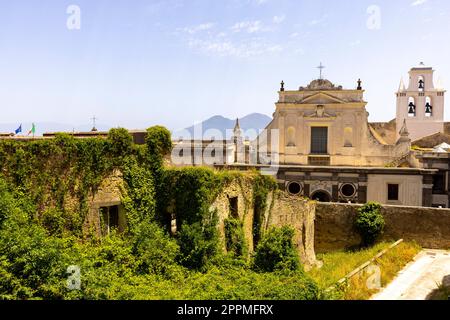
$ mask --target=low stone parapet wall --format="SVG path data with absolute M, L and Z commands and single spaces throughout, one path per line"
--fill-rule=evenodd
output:
M 446 209 L 425 208 L 421 207 L 391 206 L 383 206 L 382 211 L 386 224 L 384 233 L 381 240 L 392 241 L 403 239 L 406 241 L 415 241 L 424 248 L 435 249 L 450 249 L 450 210 Z M 315 249 L 316 253 L 320 253 L 357 247 L 361 243 L 361 239 L 354 225 L 358 210 L 362 205 L 317 203 L 316 208 L 315 231 Z

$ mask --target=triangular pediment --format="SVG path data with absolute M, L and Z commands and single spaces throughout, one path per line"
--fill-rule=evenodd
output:
M 305 104 L 333 104 L 346 103 L 343 100 L 328 94 L 327 93 L 319 92 L 303 99 L 300 103 Z

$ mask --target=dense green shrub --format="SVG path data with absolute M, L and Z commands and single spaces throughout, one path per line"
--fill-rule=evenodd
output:
M 110 149 L 111 155 L 115 158 L 113 159 L 120 161 L 125 155 L 125 157 L 131 154 L 133 149 L 133 142 L 132 137 L 129 132 L 125 129 L 121 128 L 111 129 L 108 134 L 108 140 L 110 143 Z
M 155 126 L 147 129 L 147 134 L 146 141 L 148 158 L 149 163 L 153 170 L 158 170 L 162 167 L 163 163 L 163 157 L 170 153 L 172 149 L 172 145 L 171 134 L 169 130 L 164 127 L 160 126 Z
M 181 255 L 180 260 L 184 266 L 191 268 L 200 269 L 205 268 L 218 253 L 218 246 L 219 242 L 218 237 L 217 222 L 214 212 L 209 211 L 211 204 L 226 182 L 228 178 L 224 175 L 217 173 L 210 169 L 204 168 L 186 168 L 182 169 L 165 169 L 158 187 L 157 198 L 159 203 L 158 207 L 158 211 L 161 215 L 163 225 L 169 226 L 172 217 L 176 217 L 178 233 L 177 237 L 180 248 Z
M 280 228 L 272 228 L 265 234 L 255 250 L 254 264 L 257 269 L 266 272 L 272 272 L 276 270 L 298 270 L 300 267 L 299 257 L 293 244 L 294 229 L 290 227 L 285 226 Z
M 0 299 L 29 299 L 33 298 L 56 299 L 62 298 L 61 286 L 67 264 L 67 248 L 72 245 L 71 238 L 53 238 L 39 225 L 30 220 L 27 213 L 11 201 L 14 195 L 10 194 L 1 194 L 0 198 L 1 202 L 10 201 L 7 207 L 7 217 L 0 229 Z
M 144 221 L 154 221 L 156 217 L 156 209 L 155 184 L 153 175 L 146 167 L 139 165 L 136 161 L 130 160 L 124 168 L 123 171 L 123 175 L 126 186 L 122 192 L 122 202 L 126 210 L 127 224 L 129 231 L 133 232 L 135 227 Z
M 236 257 L 247 257 L 247 247 L 244 234 L 243 225 L 242 221 L 238 219 L 233 219 L 232 218 L 224 220 L 225 236 L 226 248 L 228 253 L 230 253 Z
M 60 236 L 62 235 L 64 231 L 65 221 L 63 214 L 61 211 L 55 208 L 47 208 L 43 213 L 41 219 L 42 224 L 51 235 Z
M 5 217 L 0 233 L 0 299 L 240 299 L 319 299 L 320 292 L 317 286 L 311 279 L 301 272 L 259 273 L 250 270 L 245 264 L 226 262 L 213 266 L 211 257 L 216 254 L 217 245 L 212 245 L 211 236 L 215 236 L 216 221 L 212 221 L 206 228 L 199 223 L 186 226 L 179 237 L 186 240 L 192 250 L 182 255 L 178 246 L 156 223 L 143 222 L 135 227 L 133 235 L 118 235 L 114 233 L 103 238 L 82 242 L 63 234 L 62 237 L 50 236 L 46 230 L 34 222 L 21 206 L 28 208 L 26 199 L 21 199 L 21 194 L 11 194 L 0 180 L 0 191 Z M 81 290 L 67 290 L 67 267 L 72 265 L 79 266 L 81 271 Z M 179 258 L 188 258 L 182 261 L 189 264 L 208 265 L 199 272 L 186 269 L 176 263 Z
M 170 238 L 163 230 L 163 229 L 154 223 L 146 222 L 142 222 L 136 229 L 132 239 L 132 252 L 137 258 L 137 271 L 141 274 L 154 274 L 169 275 L 176 269 L 176 260 L 179 255 L 179 247 L 175 240 Z
M 192 273 L 186 280 L 186 287 L 190 291 L 178 293 L 178 295 L 187 299 L 204 300 L 311 300 L 317 300 L 320 296 L 320 290 L 314 281 L 304 273 L 300 272 L 284 272 L 262 273 L 257 272 L 241 267 L 230 267 L 226 267 L 212 268 L 207 272 L 203 274 L 197 273 Z
M 0 177 L 0 229 L 2 226 L 3 222 L 7 219 L 10 214 L 14 214 L 15 211 L 18 211 L 17 207 L 14 204 L 14 199 L 12 195 L 8 192 L 8 188 L 6 182 L 2 179 Z
M 32 213 L 37 217 L 41 217 L 48 208 L 54 208 L 64 216 L 64 229 L 81 236 L 81 230 L 88 208 L 86 201 L 89 193 L 95 192 L 102 181 L 116 169 L 122 169 L 129 157 L 136 157 L 136 149 L 131 147 L 131 138 L 125 129 L 112 129 L 107 139 L 98 137 L 86 139 L 76 139 L 68 134 L 57 134 L 55 139 L 27 141 L 0 140 L 0 165 L 1 171 L 10 189 L 25 194 L 36 207 L 36 212 Z M 79 208 L 75 208 L 75 212 L 67 212 L 66 207 L 67 199 L 75 199 L 80 203 Z
M 4 178 L 0 178 L 0 299 L 315 299 L 319 296 L 317 286 L 301 272 L 286 273 L 286 270 L 298 270 L 298 264 L 288 247 L 292 236 L 284 233 L 274 236 L 269 232 L 260 245 L 256 257 L 262 271 L 284 269 L 278 273 L 260 273 L 250 269 L 250 263 L 242 258 L 247 256 L 242 225 L 238 220 L 230 219 L 225 222 L 227 248 L 231 255 L 221 255 L 216 213 L 209 207 L 225 185 L 233 181 L 240 183 L 245 179 L 252 179 L 256 186 L 253 199 L 245 199 L 247 208 L 254 204 L 257 212 L 264 213 L 269 192 L 276 189 L 276 182 L 271 178 L 254 173 L 251 177 L 238 173 L 200 168 L 168 169 L 163 167 L 163 160 L 172 147 L 169 131 L 161 126 L 148 129 L 146 145 L 136 146 L 125 129 L 112 129 L 107 138 L 76 139 L 69 134 L 59 134 L 53 139 L 27 142 L 0 140 L 0 168 Z M 122 234 L 112 233 L 104 237 L 82 237 L 82 228 L 88 209 L 88 196 L 96 192 L 102 181 L 118 169 L 124 176 L 123 201 L 127 217 L 128 233 Z M 81 290 L 70 291 L 67 287 L 67 267 L 76 265 L 81 268 Z M 177 220 L 177 235 L 171 238 L 168 231 L 172 218 Z M 273 268 L 261 263 L 261 259 L 273 259 Z M 79 206 L 67 208 L 68 199 Z M 256 225 L 257 233 L 261 232 L 260 220 Z M 274 237 L 275 243 L 272 247 L 270 238 Z
M 369 246 L 375 243 L 375 242 L 383 232 L 385 224 L 384 218 L 381 212 L 381 205 L 377 203 L 371 202 L 365 205 L 358 210 L 358 215 L 356 220 L 355 225 L 361 236 L 363 241 L 362 246 Z
M 264 176 L 259 174 L 255 174 L 253 184 L 253 195 L 254 209 L 253 232 L 253 244 L 256 248 L 261 238 L 263 217 L 267 208 L 267 204 L 268 194 L 278 188 L 277 183 L 275 179 L 269 176 Z
M 158 201 L 160 201 L 162 211 L 170 207 L 172 200 L 174 205 L 173 209 L 177 219 L 179 229 L 183 223 L 191 224 L 202 221 L 210 216 L 209 207 L 224 185 L 224 182 L 220 174 L 215 173 L 212 169 L 198 167 L 198 168 L 168 169 L 164 171 L 164 175 L 160 185 L 160 190 L 158 194 Z
M 206 270 L 218 253 L 219 238 L 215 218 L 211 221 L 205 222 L 197 222 L 190 224 L 183 224 L 180 233 L 179 231 L 178 241 L 180 248 L 180 252 L 181 254 L 179 259 L 182 265 L 188 268 L 198 270 Z

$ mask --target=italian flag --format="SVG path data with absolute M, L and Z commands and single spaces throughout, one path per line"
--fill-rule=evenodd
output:
M 33 122 L 31 130 L 28 132 L 28 136 L 32 134 L 34 137 L 36 130 L 36 128 L 34 123 Z

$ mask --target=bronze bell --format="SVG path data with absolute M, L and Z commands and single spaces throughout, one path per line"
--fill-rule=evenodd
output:
M 411 114 L 415 114 L 415 105 L 411 102 L 409 105 L 409 109 L 408 113 Z
M 421 80 L 419 82 L 419 89 L 424 89 L 424 82 L 425 81 Z

